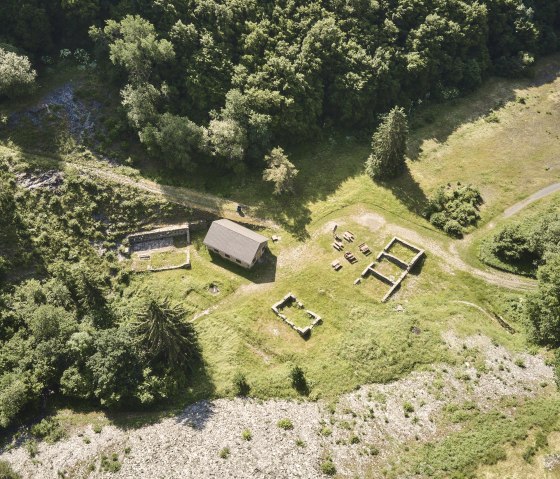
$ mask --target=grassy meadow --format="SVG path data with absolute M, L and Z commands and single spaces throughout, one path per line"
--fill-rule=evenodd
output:
M 198 334 L 203 362 L 190 385 L 170 408 L 204 398 L 234 395 L 234 375 L 243 373 L 250 387 L 249 396 L 301 398 L 290 382 L 290 369 L 296 364 L 304 370 L 309 387 L 309 398 L 333 400 L 365 383 L 387 382 L 438 363 L 459 364 L 463 358 L 446 347 L 441 334 L 451 330 L 460 336 L 483 334 L 514 352 L 528 349 L 524 326 L 508 315 L 507 302 L 521 295 L 493 285 L 457 269 L 433 252 L 434 247 L 457 250 L 473 265 L 484 267 L 475 257 L 482 238 L 492 233 L 487 227 L 505 208 L 544 186 L 560 180 L 560 55 L 542 60 L 533 79 L 490 79 L 479 91 L 446 104 L 425 106 L 414 113 L 409 148 L 408 171 L 399 179 L 385 183 L 374 183 L 361 171 L 369 151 L 369 140 L 360 135 L 326 133 L 317 143 L 301 145 L 287 151 L 300 172 L 293 197 L 274 198 L 259 176 L 217 176 L 202 170 L 192 175 L 168 177 L 140 154 L 118 172 L 132 176 L 143 176 L 177 186 L 186 186 L 251 205 L 259 217 L 275 220 L 279 227 L 262 230 L 261 234 L 281 236 L 279 243 L 269 242 L 271 256 L 251 272 L 210 254 L 202 244 L 203 233 L 194 233 L 191 254 L 192 269 L 134 274 L 123 295 L 134 296 L 141 288 L 169 297 L 184 307 Z M 467 428 L 433 445 L 415 446 L 403 469 L 410 473 L 427 462 L 451 474 L 445 465 L 455 453 L 454 468 L 484 477 L 503 477 L 508 465 L 526 473 L 525 477 L 538 477 L 538 466 L 517 463 L 518 453 L 506 454 L 507 461 L 479 466 L 486 461 L 485 448 L 473 447 L 473 441 L 498 452 L 522 450 L 532 428 L 543 428 L 559 408 L 556 395 L 547 401 L 519 406 L 516 423 L 485 413 L 469 420 Z M 420 215 L 426 199 L 439 185 L 458 181 L 480 187 L 483 198 L 481 229 L 462 244 L 444 235 Z M 397 232 L 427 253 L 387 304 L 379 302 L 389 287 L 371 276 L 358 285 L 352 283 Z M 63 135 L 49 145 L 45 134 L 42 154 L 30 146 L 34 141 L 32 131 L 0 141 L 0 153 L 16 150 L 31 165 L 48 169 L 64 158 L 66 168 L 73 162 L 106 168 L 106 163 L 84 152 L 69 153 L 70 140 Z M 314 330 L 305 340 L 273 314 L 271 306 L 289 292 L 324 319 Z M 359 261 L 353 266 L 331 247 L 334 224 L 340 231 L 351 230 L 357 238 L 343 250 L 352 251 Z M 154 267 L 181 262 L 184 250 L 155 253 L 149 261 Z M 511 335 L 484 313 L 459 301 L 471 303 L 504 316 L 518 332 Z M 558 194 L 531 205 L 511 222 L 558 205 Z M 366 258 L 356 246 L 365 241 L 373 253 Z M 401 272 L 385 261 L 386 274 L 396 276 Z M 410 252 L 396 245 L 395 254 L 405 260 Z M 62 420 L 70 424 L 78 419 L 64 411 Z M 337 258 L 344 267 L 336 273 L 330 266 Z M 149 263 L 135 259 L 136 269 L 142 269 Z M 129 421 L 116 414 L 112 422 Z

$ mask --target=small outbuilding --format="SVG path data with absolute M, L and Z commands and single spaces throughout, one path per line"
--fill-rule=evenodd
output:
M 211 252 L 218 254 L 223 257 L 248 269 L 252 268 L 257 261 L 261 258 L 267 247 L 267 238 L 255 232 L 232 221 L 225 219 L 213 221 L 203 242 Z

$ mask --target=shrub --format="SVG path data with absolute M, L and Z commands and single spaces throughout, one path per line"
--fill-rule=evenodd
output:
M 219 457 L 223 459 L 227 459 L 230 455 L 230 451 L 229 447 L 225 447 L 219 451 Z
M 44 440 L 49 443 L 53 443 L 58 441 L 62 439 L 66 436 L 65 431 L 61 427 L 59 422 L 51 418 L 46 418 L 31 427 L 31 433 L 35 436 Z
M 295 441 L 296 446 L 301 447 L 306 447 L 306 443 L 301 438 L 297 438 Z
M 329 455 L 321 464 L 321 472 L 326 475 L 330 476 L 334 476 L 336 473 L 336 468 L 333 462 L 331 457 Z
M 408 401 L 403 404 L 403 409 L 405 413 L 409 413 L 409 414 L 414 412 L 414 406 Z
M 0 96 L 14 97 L 20 95 L 31 92 L 35 82 L 36 76 L 36 72 L 32 68 L 31 64 L 28 58 L 6 50 L 0 47 Z
M 30 457 L 33 458 L 38 454 L 38 448 L 37 441 L 33 439 L 31 439 L 27 441 L 26 440 L 25 447 Z
M 291 430 L 294 428 L 293 424 L 291 420 L 287 418 L 282 418 L 284 419 L 280 419 L 277 423 L 277 426 L 282 429 L 287 430 Z
M 514 364 L 520 368 L 526 368 L 526 366 L 523 360 L 524 359 L 518 358 L 516 360 L 515 358 Z
M 434 226 L 445 231 L 448 235 L 459 237 L 463 234 L 465 228 L 476 224 L 480 217 L 479 212 L 479 208 L 482 203 L 482 198 L 478 189 L 470 185 L 463 186 L 458 183 L 455 187 L 449 185 L 439 187 L 428 201 L 424 211 L 424 214 Z
M 101 459 L 101 469 L 105 471 L 114 473 L 120 470 L 122 466 L 118 458 L 118 453 L 113 453 L 110 457 L 103 455 Z
M 3 479 L 21 479 L 20 475 L 14 471 L 10 463 L 6 461 L 2 460 L 0 460 L 0 478 Z
M 247 441 L 250 441 L 252 438 L 252 434 L 250 430 L 249 429 L 245 429 L 242 433 L 242 438 Z
M 233 391 L 236 396 L 247 396 L 250 391 L 250 387 L 246 380 L 245 374 L 238 372 L 234 375 L 233 382 Z
M 309 394 L 309 388 L 304 372 L 302 368 L 296 365 L 290 371 L 290 376 L 293 388 L 300 394 L 305 395 Z

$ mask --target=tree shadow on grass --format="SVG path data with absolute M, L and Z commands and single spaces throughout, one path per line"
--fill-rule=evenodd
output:
M 406 206 L 408 210 L 420 216 L 421 216 L 428 200 L 428 199 L 420 185 L 412 175 L 408 167 L 406 167 L 403 173 L 398 177 L 392 180 L 381 182 L 381 185 L 389 189 L 398 200 Z
M 540 60 L 534 69 L 534 75 L 529 77 L 509 79 L 495 77 L 487 79 L 481 87 L 473 92 L 461 97 L 446 102 L 430 104 L 417 110 L 410 118 L 412 129 L 408 144 L 408 157 L 413 161 L 418 160 L 422 152 L 422 146 L 423 142 L 430 139 L 442 144 L 462 125 L 473 122 L 485 117 L 491 112 L 503 108 L 507 102 L 516 100 L 517 96 L 516 90 L 539 87 L 554 82 L 560 75 L 560 55 L 554 55 Z

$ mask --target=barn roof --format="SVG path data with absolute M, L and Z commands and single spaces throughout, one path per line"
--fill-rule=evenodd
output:
M 222 219 L 213 222 L 203 242 L 207 247 L 216 249 L 228 255 L 245 263 L 251 264 L 261 244 L 267 242 L 267 238 L 255 232 L 232 221 L 226 219 Z

